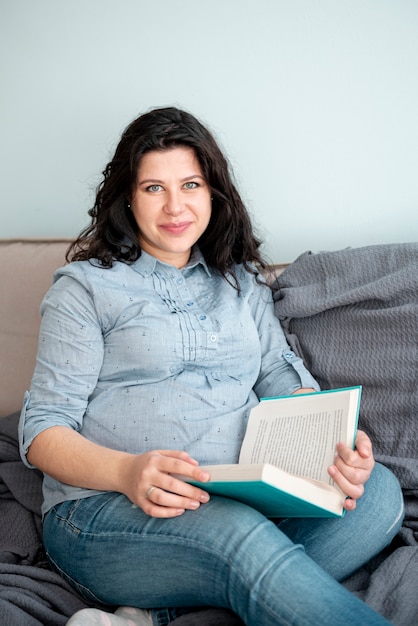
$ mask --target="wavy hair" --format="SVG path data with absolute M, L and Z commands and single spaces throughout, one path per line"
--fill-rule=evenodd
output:
M 234 264 L 243 264 L 250 272 L 255 264 L 265 269 L 266 265 L 259 251 L 261 242 L 254 234 L 249 215 L 232 179 L 228 162 L 210 131 L 189 113 L 173 107 L 154 109 L 142 115 L 129 124 L 122 135 L 113 157 L 103 171 L 103 178 L 97 189 L 94 207 L 88 211 L 92 221 L 67 250 L 67 261 L 98 259 L 104 267 L 111 267 L 114 261 L 132 263 L 140 257 L 141 253 L 138 237 L 138 226 L 130 209 L 129 202 L 136 185 L 138 168 L 142 157 L 146 152 L 167 150 L 181 146 L 193 148 L 209 187 L 212 198 L 212 212 L 208 227 L 197 242 L 209 266 L 217 269 L 226 278 L 231 277 L 239 290 L 239 283 L 234 271 Z

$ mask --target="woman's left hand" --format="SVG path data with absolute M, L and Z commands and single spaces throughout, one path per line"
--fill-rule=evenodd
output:
M 349 498 L 345 500 L 344 508 L 348 510 L 354 510 L 356 507 L 356 501 L 363 495 L 364 489 L 364 485 L 369 478 L 375 463 L 370 438 L 362 431 L 358 431 L 354 450 L 342 443 L 337 444 L 337 453 L 333 465 L 328 468 L 328 472 L 335 482 Z

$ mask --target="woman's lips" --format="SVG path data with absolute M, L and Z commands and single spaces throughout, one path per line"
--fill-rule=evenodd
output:
M 191 222 L 187 221 L 188 222 L 172 223 L 168 223 L 162 224 L 161 223 L 160 228 L 167 232 L 171 234 L 181 234 L 185 232 L 191 224 Z

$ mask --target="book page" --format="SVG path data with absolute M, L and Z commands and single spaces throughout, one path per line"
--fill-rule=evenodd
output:
M 330 484 L 335 484 L 327 472 L 327 467 L 333 463 L 336 443 L 342 441 L 351 445 L 356 423 L 349 428 L 347 420 L 350 406 L 350 392 L 332 392 L 278 399 L 264 400 L 252 411 L 239 459 L 239 463 L 270 463 L 279 467 L 290 473 L 311 478 Z

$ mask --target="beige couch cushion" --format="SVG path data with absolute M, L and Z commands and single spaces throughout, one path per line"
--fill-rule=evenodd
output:
M 29 386 L 35 362 L 40 319 L 39 308 L 43 296 L 51 284 L 53 271 L 65 263 L 65 252 L 69 244 L 69 240 L 0 240 L 0 295 L 1 299 L 0 312 L 0 417 L 21 409 L 24 392 Z

